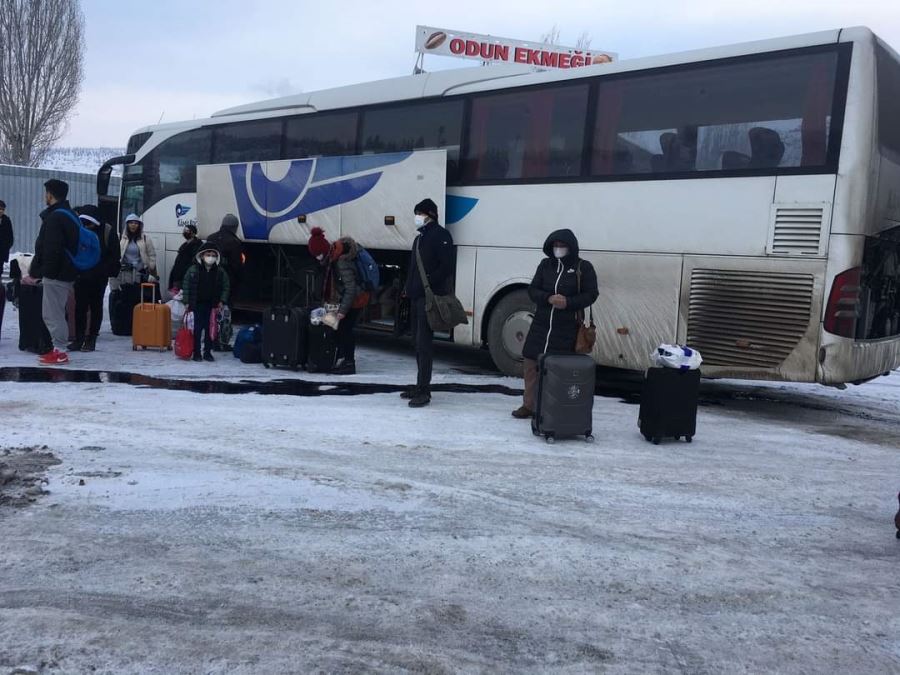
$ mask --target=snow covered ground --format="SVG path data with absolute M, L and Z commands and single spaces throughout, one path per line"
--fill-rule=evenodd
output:
M 900 671 L 900 547 L 892 523 L 900 477 L 900 374 L 842 392 L 808 385 L 707 382 L 694 443 L 646 444 L 636 431 L 637 408 L 618 396 L 598 397 L 593 414 L 596 443 L 561 442 L 549 447 L 508 414 L 518 399 L 498 393 L 437 393 L 431 407 L 412 411 L 393 393 L 350 396 L 219 395 L 105 383 L 0 383 L 1 447 L 46 446 L 63 462 L 48 469 L 48 494 L 26 508 L 0 507 L 0 673 L 25 665 L 39 672 L 237 673 L 400 671 L 423 672 L 831 672 L 884 673 Z M 404 384 L 414 379 L 414 360 L 408 351 L 365 340 L 355 378 L 264 370 L 223 355 L 216 364 L 179 362 L 171 354 L 132 353 L 129 340 L 104 334 L 95 353 L 74 355 L 71 369 L 125 371 L 188 380 L 215 378 Z M 441 349 L 435 382 L 519 387 L 491 370 L 478 352 Z M 35 365 L 36 357 L 16 351 L 16 312 L 8 306 L 0 346 L 0 368 Z

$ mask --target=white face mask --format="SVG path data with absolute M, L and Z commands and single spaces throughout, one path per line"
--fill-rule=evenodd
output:
M 560 259 L 565 257 L 568 255 L 569 251 L 568 247 L 553 247 L 553 251 L 555 258 Z
M 414 217 L 416 227 L 420 227 L 424 225 L 425 223 L 425 217 L 424 215 L 416 214 Z
M 216 256 L 204 256 L 203 258 L 204 262 L 207 267 L 211 267 L 213 265 L 217 262 L 217 260 Z

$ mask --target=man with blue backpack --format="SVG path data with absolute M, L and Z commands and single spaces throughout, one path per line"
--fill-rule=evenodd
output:
M 46 208 L 40 215 L 42 223 L 35 245 L 35 253 L 30 266 L 30 277 L 42 280 L 42 317 L 51 337 L 53 349 L 39 358 L 40 365 L 63 365 L 68 363 L 67 345 L 69 336 L 66 315 L 66 304 L 80 271 L 90 269 L 96 265 L 100 256 L 99 240 L 95 234 L 84 228 L 67 201 L 68 184 L 55 178 L 44 183 Z

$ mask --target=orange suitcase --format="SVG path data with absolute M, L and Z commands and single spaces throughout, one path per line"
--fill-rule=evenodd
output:
M 156 303 L 155 285 L 150 283 L 141 283 L 141 302 L 134 307 L 132 328 L 133 350 L 151 348 L 166 350 L 170 349 L 172 336 L 171 327 L 171 312 L 168 305 Z M 144 292 L 148 287 L 151 291 L 152 302 L 148 303 L 144 301 Z

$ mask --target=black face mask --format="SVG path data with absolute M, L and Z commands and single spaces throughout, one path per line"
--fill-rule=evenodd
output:
M 193 237 L 192 233 L 188 232 L 183 232 L 183 237 L 185 240 L 189 240 Z

